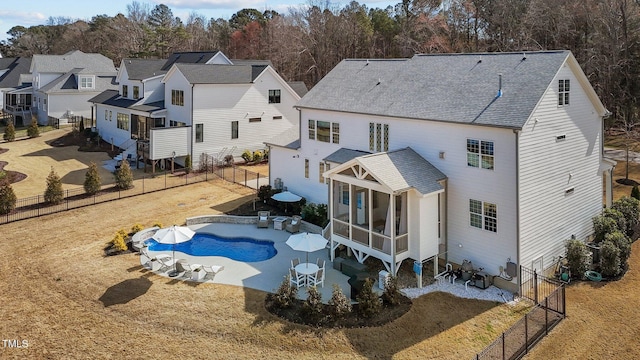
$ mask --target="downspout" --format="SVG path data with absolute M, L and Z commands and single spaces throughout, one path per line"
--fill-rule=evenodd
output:
M 516 192 L 516 225 L 516 256 L 518 267 L 519 269 L 520 263 L 520 239 L 520 201 L 519 178 L 519 140 L 520 130 L 515 129 L 513 130 L 515 137 L 515 152 Z M 521 276 L 517 276 L 517 284 L 518 292 L 521 287 L 522 283 Z
M 195 126 L 193 118 L 194 108 L 193 103 L 194 105 L 194 84 L 191 84 L 191 102 L 190 117 L 191 127 L 190 146 L 191 166 L 193 169 L 194 157 L 193 149 L 194 139 L 194 126 Z M 204 133 L 204 128 L 203 131 Z

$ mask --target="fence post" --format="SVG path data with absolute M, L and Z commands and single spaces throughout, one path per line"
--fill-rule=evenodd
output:
M 236 167 L 235 165 L 231 168 L 233 169 L 233 173 L 232 177 L 233 181 L 232 181 L 235 185 L 236 181 Z
M 38 218 L 40 215 L 40 209 L 42 205 L 42 201 L 41 203 L 40 198 L 41 195 L 38 195 L 37 200 L 37 214 Z
M 145 183 L 144 181 L 146 176 L 144 175 L 143 174 L 142 183 L 142 194 L 146 193 L 145 192 Z
M 525 317 L 525 354 L 528 353 L 528 314 L 526 314 Z M 535 275 L 535 272 L 534 273 Z
M 537 271 L 534 269 L 533 275 L 534 279 L 533 283 L 534 289 L 534 296 L 535 304 L 537 304 L 539 303 L 538 298 L 538 286 L 537 275 Z
M 69 194 L 69 190 L 66 190 L 65 202 L 66 209 L 68 212 L 69 208 L 69 200 L 68 198 Z
M 548 335 L 548 297 L 546 297 L 545 300 L 545 335 Z
M 566 316 L 566 301 L 565 286 L 563 285 L 561 286 L 562 292 L 562 310 L 563 318 L 567 317 Z
M 259 190 L 259 183 L 260 175 L 261 174 L 257 173 L 256 182 L 256 190 Z
M 244 185 L 246 188 L 247 184 L 247 171 L 245 168 L 244 175 Z
M 502 336 L 502 359 L 505 360 L 506 360 L 505 345 L 505 334 L 503 331 Z

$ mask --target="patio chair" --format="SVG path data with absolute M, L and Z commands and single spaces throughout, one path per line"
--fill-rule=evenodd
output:
M 168 269 L 172 267 L 178 260 L 174 259 L 172 256 L 165 254 L 157 254 L 154 259 L 159 262 L 161 266 L 160 265 L 159 271 Z
M 223 270 L 224 270 L 224 266 L 216 265 L 202 265 L 201 268 L 205 273 L 204 277 L 206 278 L 207 276 L 211 275 L 214 277 L 219 272 Z
M 317 260 L 316 264 L 320 269 L 324 269 L 325 267 L 325 260 L 323 260 L 319 258 L 317 258 Z
M 292 218 L 291 222 L 286 225 L 286 230 L 291 233 L 296 233 L 300 231 L 300 227 L 301 217 L 295 214 Z
M 296 258 L 291 260 L 291 267 L 292 269 L 296 267 L 296 266 L 300 264 L 300 259 L 298 258 Z
M 134 161 L 133 154 L 129 153 L 128 155 L 127 153 L 127 157 L 126 159 L 129 164 L 131 164 L 135 163 Z
M 180 260 L 175 264 L 179 265 L 180 268 L 176 269 L 180 272 L 184 271 L 185 278 L 189 275 L 194 271 L 201 268 L 203 266 L 202 265 L 194 263 L 195 264 L 190 264 L 185 260 Z
M 269 222 L 268 218 L 270 214 L 270 212 L 268 211 L 259 211 L 258 214 L 258 220 L 257 227 L 260 228 L 268 228 L 269 226 Z
M 289 272 L 290 284 L 294 285 L 298 288 L 299 288 L 305 285 L 306 277 L 303 275 L 298 273 L 293 269 L 289 269 Z
M 321 268 L 315 273 L 317 274 L 309 275 L 308 280 L 310 286 L 316 286 L 319 284 L 321 284 L 323 288 L 324 286 L 324 270 L 325 269 Z

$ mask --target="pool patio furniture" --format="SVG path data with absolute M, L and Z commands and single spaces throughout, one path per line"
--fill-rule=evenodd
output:
M 193 272 L 198 271 L 202 268 L 202 265 L 196 263 L 190 264 L 185 260 L 178 260 L 177 263 L 181 266 L 185 273 L 184 276 L 187 277 L 193 274 Z
M 289 269 L 289 272 L 290 284 L 294 285 L 298 288 L 299 288 L 305 285 L 306 280 L 306 276 L 301 274 L 300 274 L 293 269 Z
M 316 264 L 320 269 L 324 269 L 325 267 L 325 260 L 323 260 L 320 258 L 318 258 Z
M 316 274 L 319 269 L 319 268 L 316 264 L 312 263 L 299 263 L 294 269 L 294 270 L 298 275 L 299 276 L 303 276 L 305 285 L 308 285 L 308 280 L 310 276 Z
M 273 219 L 274 229 L 277 230 L 284 230 L 286 223 L 289 220 L 287 219 L 289 218 L 280 216 Z
M 292 218 L 291 222 L 286 225 L 286 230 L 290 233 L 297 233 L 300 231 L 300 227 L 301 217 L 295 214 Z
M 174 266 L 178 260 L 174 259 L 172 256 L 165 254 L 158 254 L 151 260 L 153 260 L 157 261 L 160 265 L 160 266 L 158 270 L 161 270 L 168 269 Z M 175 268 L 174 270 L 171 271 L 175 271 Z
M 202 265 L 201 269 L 204 271 L 204 278 L 205 278 L 210 275 L 215 276 L 219 272 L 223 270 L 224 270 L 224 266 L 216 265 Z
M 295 268 L 296 266 L 300 264 L 300 259 L 298 258 L 296 258 L 291 260 L 291 266 L 292 264 L 291 268 Z
M 268 216 L 269 218 L 270 212 L 268 211 L 259 211 L 258 214 L 258 220 L 257 227 L 260 228 L 268 228 L 269 226 L 269 221 Z
M 321 268 L 314 274 L 312 274 L 307 277 L 307 280 L 308 286 L 316 286 L 321 283 L 322 287 L 324 287 L 324 270 L 325 269 Z

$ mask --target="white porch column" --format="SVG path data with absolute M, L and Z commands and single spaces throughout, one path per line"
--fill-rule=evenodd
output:
M 391 193 L 390 198 L 390 208 L 392 209 L 391 216 L 391 250 L 391 271 L 393 276 L 397 276 L 396 261 L 396 215 L 396 198 L 394 193 Z
M 606 208 L 610 208 L 612 205 L 613 194 L 612 189 L 613 168 L 604 171 L 605 183 L 605 200 Z
M 328 211 L 328 215 L 330 222 L 330 235 L 329 233 L 330 239 L 330 261 L 332 262 L 335 260 L 333 236 L 332 235 L 334 227 L 333 220 L 333 210 L 334 202 L 333 204 L 334 198 L 333 194 L 334 184 L 334 180 L 329 177 L 329 198 Z

